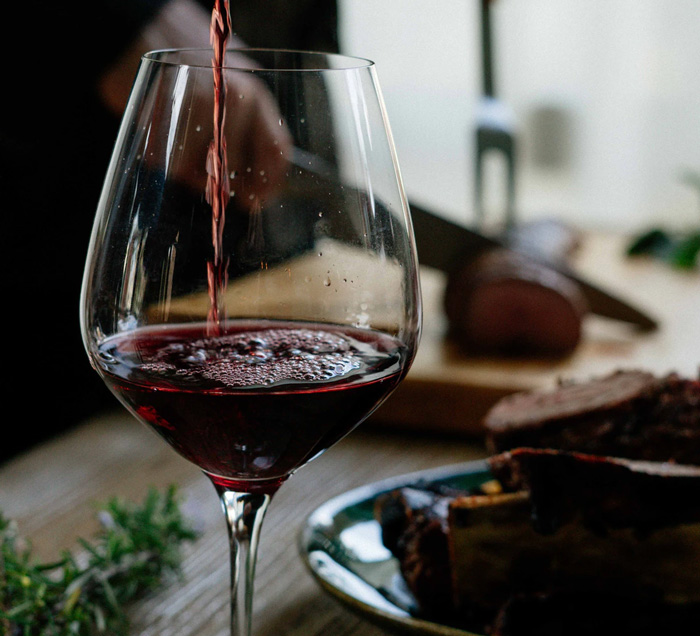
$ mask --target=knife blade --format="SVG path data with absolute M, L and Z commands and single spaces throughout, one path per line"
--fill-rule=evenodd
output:
M 421 264 L 446 272 L 452 271 L 466 255 L 473 256 L 487 250 L 502 249 L 514 249 L 505 242 L 452 222 L 415 204 L 409 203 L 419 260 Z M 658 321 L 631 303 L 585 279 L 563 264 L 549 262 L 539 258 L 530 253 L 514 250 L 526 257 L 538 262 L 564 275 L 579 286 L 587 300 L 590 313 L 632 324 L 647 332 L 658 328 Z
M 472 257 L 486 250 L 514 248 L 506 242 L 453 222 L 436 213 L 409 201 L 409 208 L 418 254 L 419 263 L 447 273 L 452 272 L 466 256 Z M 562 274 L 577 284 L 586 298 L 590 313 L 632 324 L 645 332 L 658 329 L 658 321 L 629 302 L 582 277 L 562 263 L 551 263 L 528 252 L 514 250 L 525 257 L 536 261 Z M 295 147 L 290 156 L 291 162 L 303 171 L 313 174 L 315 178 L 330 181 L 337 184 L 342 182 L 336 168 L 318 156 Z M 347 191 L 353 188 L 343 185 Z

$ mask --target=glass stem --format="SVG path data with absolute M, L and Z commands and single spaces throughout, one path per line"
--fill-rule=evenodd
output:
M 263 520 L 271 498 L 270 494 L 256 493 L 244 493 L 223 489 L 216 487 L 226 517 L 230 549 L 231 587 L 231 603 L 230 608 L 231 636 L 251 636 L 254 582 L 259 535 Z

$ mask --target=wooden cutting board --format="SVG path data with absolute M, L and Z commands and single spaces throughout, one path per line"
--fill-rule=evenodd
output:
M 498 399 L 513 392 L 552 387 L 561 379 L 586 379 L 623 368 L 643 368 L 659 374 L 675 371 L 687 376 L 696 377 L 700 368 L 700 271 L 684 272 L 673 269 L 661 262 L 644 258 L 631 259 L 625 256 L 626 237 L 621 236 L 594 234 L 585 237 L 573 263 L 575 269 L 581 276 L 633 303 L 659 321 L 661 327 L 653 333 L 640 333 L 626 324 L 590 315 L 585 319 L 583 341 L 571 356 L 554 360 L 530 358 L 520 359 L 468 356 L 446 338 L 446 321 L 442 308 L 445 277 L 441 272 L 425 268 L 421 272 L 424 301 L 424 328 L 420 347 L 412 368 L 404 382 L 372 418 L 372 422 L 385 426 L 462 435 L 477 435 L 482 431 L 481 422 L 486 412 Z

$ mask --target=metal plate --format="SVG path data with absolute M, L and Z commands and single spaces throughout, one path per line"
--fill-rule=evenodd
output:
M 458 488 L 471 488 L 491 478 L 486 461 L 475 461 L 452 466 L 418 472 L 378 482 L 347 492 L 328 501 L 317 509 L 308 517 L 300 535 L 300 549 L 303 560 L 314 577 L 322 588 L 346 606 L 376 624 L 399 633 L 444 636 L 478 636 L 471 632 L 414 617 L 416 602 L 402 580 L 398 562 L 382 543 L 380 526 L 374 517 L 374 505 L 378 496 L 391 490 L 425 481 L 438 482 Z

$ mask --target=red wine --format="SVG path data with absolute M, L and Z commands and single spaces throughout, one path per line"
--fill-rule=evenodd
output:
M 208 150 L 206 167 L 207 171 L 206 199 L 212 209 L 212 240 L 214 253 L 213 258 L 207 265 L 207 272 L 210 306 L 208 318 L 211 333 L 216 333 L 223 314 L 223 293 L 225 289 L 227 264 L 222 253 L 222 239 L 225 220 L 225 210 L 230 197 L 230 188 L 228 178 L 227 149 L 224 127 L 226 115 L 226 86 L 223 69 L 225 53 L 231 30 L 230 8 L 228 0 L 215 0 L 210 25 L 210 39 L 213 49 L 212 63 L 214 88 L 213 126 L 214 134 Z
M 215 483 L 238 490 L 274 490 L 290 473 L 339 440 L 368 416 L 399 383 L 405 368 L 406 348 L 399 341 L 381 332 L 302 323 L 250 322 L 227 325 L 218 336 L 210 336 L 205 325 L 147 328 L 108 338 L 100 346 L 96 362 L 109 386 L 124 404 L 183 455 L 208 473 Z

